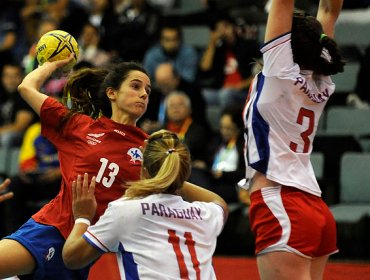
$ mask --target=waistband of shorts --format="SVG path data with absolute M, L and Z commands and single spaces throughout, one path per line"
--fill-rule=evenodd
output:
M 294 187 L 282 185 L 276 185 L 278 186 L 274 186 L 264 187 L 251 193 L 250 197 L 251 199 L 255 197 L 256 198 L 261 198 L 262 196 L 262 190 L 268 188 L 275 189 L 279 188 L 281 189 L 281 193 L 287 194 L 292 193 L 301 193 L 310 196 L 316 197 L 314 195 L 300 189 Z

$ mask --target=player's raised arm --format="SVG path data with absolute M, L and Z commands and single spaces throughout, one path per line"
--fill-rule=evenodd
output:
M 334 26 L 342 8 L 343 0 L 321 0 L 319 4 L 319 6 L 317 14 L 317 18 L 320 23 L 321 23 L 325 34 L 330 37 L 334 39 Z
M 74 55 L 72 53 L 68 58 L 63 60 L 51 62 L 46 62 L 41 66 L 40 66 L 31 72 L 23 79 L 22 83 L 18 86 L 18 90 L 25 101 L 34 109 L 36 113 L 40 114 L 40 108 L 44 101 L 48 96 L 40 92 L 41 87 L 51 76 L 56 70 L 61 68 L 68 64 L 72 60 L 74 59 Z
M 265 35 L 265 43 L 283 34 L 291 31 L 292 25 L 292 19 L 294 8 L 294 0 L 276 0 L 272 1 L 268 16 Z

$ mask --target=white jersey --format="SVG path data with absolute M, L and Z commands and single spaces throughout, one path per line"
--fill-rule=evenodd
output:
M 294 187 L 321 197 L 321 192 L 316 179 L 310 159 L 310 155 L 312 151 L 312 145 L 320 117 L 325 105 L 335 88 L 330 76 L 313 76 L 311 71 L 303 71 L 293 60 L 291 45 L 291 33 L 287 33 L 267 43 L 261 48 L 264 64 L 262 72 L 256 75 L 251 87 L 249 96 L 244 113 L 246 149 L 245 158 L 247 165 L 246 177 L 251 178 L 256 170 L 266 175 L 267 178 L 283 185 Z
M 105 213 L 100 218 L 96 224 L 88 228 L 84 235 L 85 240 L 95 247 L 103 252 L 116 252 L 121 279 L 216 279 L 212 263 L 212 257 L 215 250 L 217 237 L 222 230 L 224 224 L 223 211 L 222 207 L 214 203 L 196 202 L 191 203 L 185 201 L 179 196 L 167 194 L 156 194 L 140 199 L 120 199 L 110 203 Z

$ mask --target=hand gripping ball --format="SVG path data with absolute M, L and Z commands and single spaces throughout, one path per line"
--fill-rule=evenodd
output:
M 47 61 L 51 62 L 68 58 L 71 53 L 74 53 L 75 55 L 74 59 L 67 65 L 63 67 L 62 71 L 69 71 L 76 64 L 79 53 L 79 49 L 78 44 L 75 38 L 70 34 L 62 30 L 53 30 L 44 34 L 40 39 L 37 44 L 36 49 L 36 57 L 39 64 L 40 65 L 44 64 Z

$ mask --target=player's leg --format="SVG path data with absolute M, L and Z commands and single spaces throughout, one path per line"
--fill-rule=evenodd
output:
M 316 258 L 311 261 L 311 279 L 314 280 L 319 280 L 323 279 L 325 269 L 329 256 L 324 256 L 322 257 Z
M 321 220 L 324 220 L 323 225 L 321 229 L 320 240 L 320 246 L 316 249 L 317 257 L 312 259 L 311 264 L 311 280 L 319 280 L 323 279 L 324 275 L 325 267 L 328 261 L 330 255 L 338 251 L 337 246 L 337 233 L 336 222 L 329 208 L 324 201 L 320 199 L 316 204 L 321 205 L 320 209 L 321 209 L 322 216 Z
M 18 275 L 29 274 L 35 269 L 36 265 L 36 261 L 28 250 L 21 244 L 14 240 L 6 239 L 0 240 L 0 279 L 4 278 Z
M 298 280 L 311 280 L 310 270 L 311 264 L 311 260 L 307 258 L 302 257 L 293 253 L 285 252 L 273 252 L 264 254 L 257 257 L 257 263 L 260 276 L 261 280 L 268 280 L 272 279 L 277 280 L 289 280 L 293 279 Z

